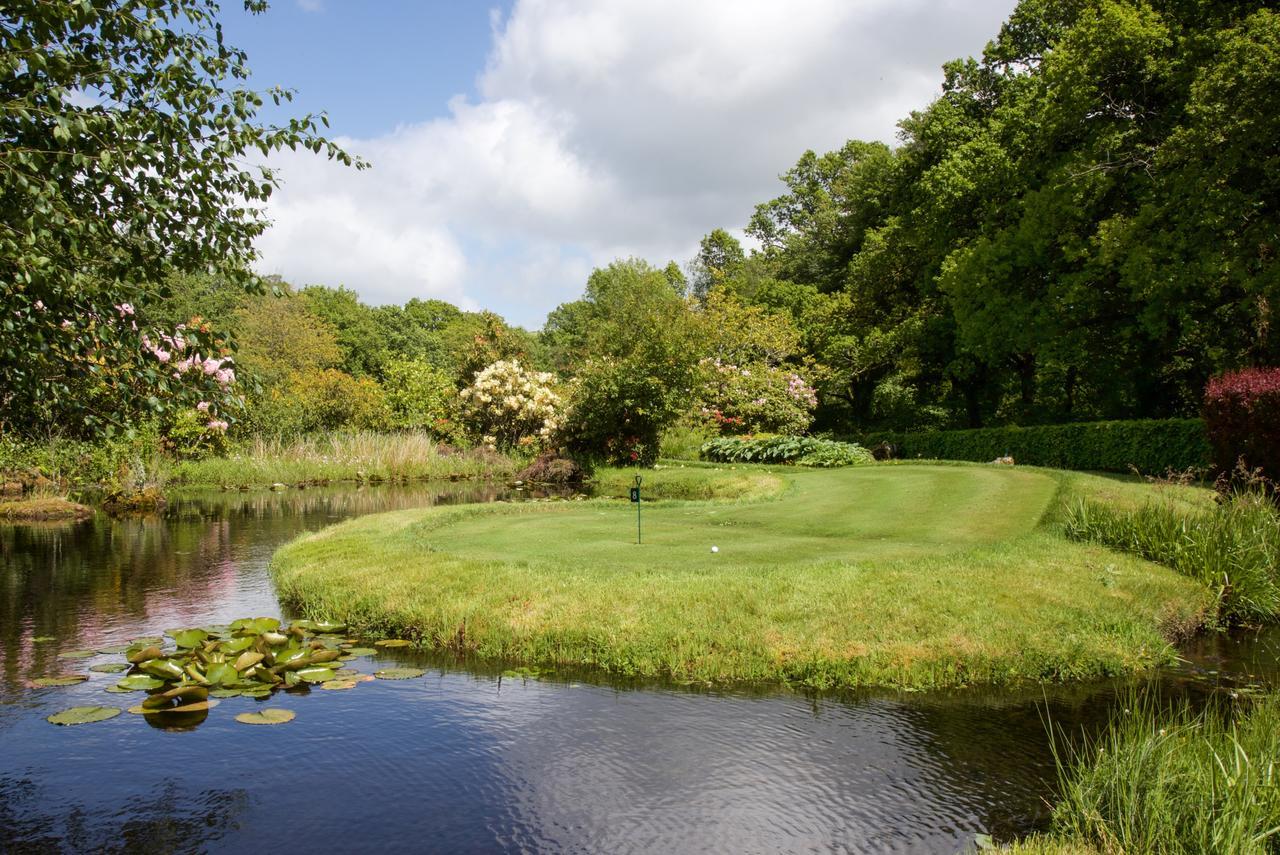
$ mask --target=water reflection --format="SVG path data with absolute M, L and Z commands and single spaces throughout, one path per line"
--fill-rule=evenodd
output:
M 432 669 L 425 679 L 361 684 L 351 692 L 279 692 L 269 701 L 229 698 L 200 721 L 126 715 L 95 725 L 59 729 L 43 721 L 49 713 L 78 704 L 128 705 L 140 696 L 102 693 L 118 676 L 94 673 L 89 682 L 67 688 L 30 690 L 27 680 L 120 657 L 67 662 L 55 654 L 76 647 L 98 647 L 169 628 L 280 613 L 264 567 L 275 547 L 300 533 L 357 514 L 436 503 L 502 498 L 497 489 L 465 485 L 192 494 L 178 498 L 162 517 L 113 520 L 99 516 L 74 525 L 0 527 L 0 851 L 241 851 L 284 847 L 314 851 L 486 851 L 513 849 L 595 852 L 793 851 L 956 852 L 981 831 L 1007 839 L 1043 823 L 1054 776 L 1045 718 L 1073 734 L 1094 732 L 1131 688 L 1123 684 L 926 694 L 863 693 L 822 697 L 758 689 L 736 692 L 605 683 L 567 672 L 542 680 L 503 679 L 499 667 L 389 650 L 352 664 L 367 672 L 399 663 Z M 1162 679 L 1164 690 L 1203 693 L 1258 675 L 1276 675 L 1275 632 L 1256 637 L 1208 639 L 1187 651 L 1187 665 Z M 279 728 L 245 727 L 233 717 L 264 704 L 295 710 L 298 719 Z

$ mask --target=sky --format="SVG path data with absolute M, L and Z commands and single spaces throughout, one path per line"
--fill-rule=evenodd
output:
M 470 310 L 490 308 L 513 322 L 536 330 L 554 306 L 579 297 L 591 270 L 616 258 L 639 256 L 659 266 L 690 261 L 702 236 L 720 226 L 740 236 L 754 206 L 784 192 L 779 176 L 807 150 L 830 151 L 852 138 L 896 142 L 896 121 L 939 95 L 943 62 L 979 53 L 1014 7 L 1014 0 L 518 0 L 504 4 L 467 0 L 275 0 L 266 14 L 248 15 L 225 3 L 223 22 L 228 42 L 247 51 L 257 88 L 280 84 L 298 92 L 288 111 L 263 113 L 268 120 L 324 109 L 339 144 L 373 164 L 359 173 L 306 151 L 272 156 L 284 182 L 267 207 L 272 226 L 259 242 L 259 270 L 297 284 L 345 285 L 372 305 L 438 297 Z

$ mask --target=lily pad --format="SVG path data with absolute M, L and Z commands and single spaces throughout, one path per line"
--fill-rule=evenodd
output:
M 122 645 L 109 646 L 97 648 L 97 652 L 100 654 L 109 655 L 114 655 L 123 653 L 131 646 L 128 644 L 120 644 Z
M 245 697 L 253 699 L 261 699 L 269 697 L 272 693 L 272 688 L 264 686 L 260 688 L 248 689 L 241 690 L 240 694 Z
M 398 680 L 411 679 L 423 676 L 426 672 L 422 669 L 401 667 L 403 668 L 395 668 L 383 669 L 375 672 L 374 676 L 379 679 L 390 680 Z
M 57 725 L 75 725 L 105 721 L 118 716 L 121 712 L 120 708 L 97 706 L 84 706 L 71 708 L 47 717 L 47 721 Z
M 39 636 L 32 638 L 32 643 L 46 643 L 58 640 L 53 636 L 43 635 L 45 636 Z
M 373 655 L 378 652 L 376 649 L 367 647 L 352 647 L 345 650 L 345 655 L 353 657 L 360 657 Z
M 315 632 L 321 634 L 333 634 L 345 632 L 346 628 L 346 623 L 330 622 L 312 622 L 310 629 Z
M 130 643 L 130 646 L 144 647 L 154 645 L 159 645 L 163 643 L 163 637 L 159 636 L 144 636 L 133 639 Z
M 120 694 L 133 692 L 133 689 L 122 688 L 117 685 L 112 685 L 104 688 L 104 691 L 110 693 L 115 693 Z
M 115 685 L 121 689 L 127 691 L 144 691 L 159 688 L 164 685 L 164 681 L 145 675 L 134 675 L 123 678 Z
M 75 674 L 62 676 L 38 678 L 32 681 L 32 685 L 37 688 L 54 687 L 63 687 L 78 684 L 86 681 L 90 678 L 86 675 Z
M 413 643 L 409 640 L 399 639 L 383 639 L 375 642 L 375 646 L 385 648 L 397 648 L 409 646 Z
M 184 629 L 182 630 L 170 630 L 169 634 L 180 648 L 193 649 L 197 647 L 209 637 L 208 633 L 201 629 Z
M 96 665 L 90 666 L 89 670 L 94 672 L 103 673 L 119 673 L 129 670 L 129 665 L 122 663 L 103 663 Z
M 76 659 L 89 658 L 97 655 L 97 651 L 90 649 L 80 649 L 76 650 L 66 651 L 57 654 L 57 657 L 63 659 Z
M 213 698 L 227 698 L 239 696 L 247 691 L 236 688 L 222 688 L 210 691 L 209 696 Z
M 298 679 L 304 682 L 313 683 L 322 683 L 333 679 L 334 670 L 329 668 L 317 667 L 312 667 L 299 670 L 296 672 Z
M 287 723 L 295 718 L 295 713 L 290 710 L 279 708 L 269 708 L 263 710 L 238 714 L 235 718 L 237 722 L 254 725 L 273 725 Z
M 324 682 L 320 686 L 321 689 L 328 690 L 346 690 L 354 688 L 357 684 L 357 680 L 347 680 L 337 679 Z
M 333 679 L 349 679 L 358 676 L 361 672 L 348 668 L 344 668 L 333 671 Z

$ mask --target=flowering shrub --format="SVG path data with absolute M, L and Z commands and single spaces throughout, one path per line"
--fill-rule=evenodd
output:
M 183 459 L 197 459 L 212 455 L 224 454 L 228 449 L 227 432 L 228 423 L 224 420 L 208 417 L 210 405 L 206 402 L 200 402 L 196 408 L 179 410 L 164 428 L 164 438 L 166 446 L 176 456 Z
M 476 374 L 472 383 L 459 391 L 461 420 L 472 436 L 488 447 L 506 450 L 517 448 L 531 449 L 546 442 L 559 427 L 558 412 L 562 401 L 551 386 L 551 374 L 528 371 L 515 359 L 494 362 Z
M 817 401 L 815 391 L 801 375 L 790 369 L 757 362 L 740 366 L 714 359 L 704 359 L 701 363 L 703 378 L 699 392 L 698 413 L 718 432 L 723 434 L 770 433 L 801 433 L 809 427 Z
M 1273 481 L 1280 480 L 1280 368 L 1254 368 L 1226 374 L 1212 379 L 1205 388 L 1204 415 L 1215 467 L 1223 474 L 1232 473 L 1242 458 L 1247 469 L 1260 469 L 1263 476 Z

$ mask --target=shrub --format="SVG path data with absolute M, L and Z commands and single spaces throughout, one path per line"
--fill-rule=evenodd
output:
M 733 463 L 774 463 L 821 467 L 832 467 L 867 463 L 873 460 L 871 454 L 859 445 L 809 437 L 786 436 L 759 438 L 739 438 L 725 437 L 711 440 L 703 445 L 700 453 L 704 460 Z
M 1163 503 L 1153 503 L 1134 509 L 1115 508 L 1096 501 L 1082 500 L 1066 509 L 1065 532 L 1069 538 L 1095 542 L 1161 563 L 1210 587 L 1218 594 L 1220 617 L 1233 622 L 1260 623 L 1280 616 L 1280 514 L 1262 492 L 1238 493 L 1210 511 L 1191 511 Z
M 1246 469 L 1260 470 L 1260 474 L 1273 481 L 1280 480 L 1280 368 L 1256 368 L 1226 374 L 1211 380 L 1205 389 L 1204 414 L 1214 467 L 1221 473 L 1230 475 L 1242 459 Z
M 571 387 L 562 436 L 566 446 L 573 454 L 585 460 L 616 465 L 652 465 L 658 458 L 661 433 L 681 415 L 683 397 L 667 378 L 651 373 L 632 361 L 597 357 L 582 366 Z
M 198 407 L 178 411 L 169 421 L 164 430 L 164 440 L 169 450 L 179 459 L 197 459 L 226 452 L 228 447 L 226 432 L 227 428 L 226 422 L 209 415 L 207 410 Z
M 794 434 L 807 430 L 812 420 L 812 412 L 817 403 L 815 391 L 801 375 L 790 369 L 773 366 L 761 361 L 739 365 L 705 358 L 700 365 L 703 377 L 700 383 L 698 413 L 717 431 L 724 434 L 753 434 L 762 432 Z
M 559 456 L 553 452 L 545 452 L 540 455 L 518 474 L 518 479 L 531 483 L 548 484 L 581 484 L 587 475 L 577 462 Z
M 432 429 L 442 419 L 447 420 L 451 413 L 451 403 L 458 398 L 453 382 L 447 374 L 424 360 L 395 360 L 386 367 L 383 385 L 392 426 L 401 429 Z
M 557 428 L 561 399 L 551 387 L 551 374 L 527 371 L 517 359 L 496 361 L 476 374 L 472 384 L 459 391 L 462 422 L 474 437 L 486 446 L 506 450 L 522 447 L 532 447 L 548 440 Z
M 1195 419 L 1169 419 L 1096 422 L 1020 427 L 1016 426 L 921 433 L 869 433 L 860 437 L 861 444 L 872 448 L 884 442 L 894 447 L 897 457 L 978 461 L 986 462 L 1008 455 L 1018 463 L 1068 469 L 1126 472 L 1136 469 L 1143 473 L 1158 474 L 1210 466 L 1210 450 L 1202 420 Z

